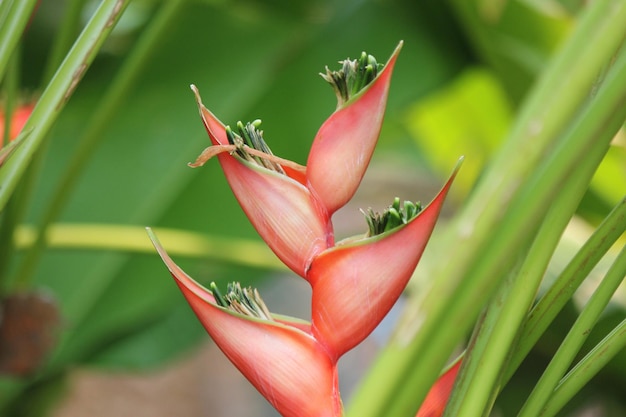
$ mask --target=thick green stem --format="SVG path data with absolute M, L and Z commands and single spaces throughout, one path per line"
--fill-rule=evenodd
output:
M 499 390 L 505 363 L 511 353 L 511 347 L 519 335 L 521 326 L 533 302 L 539 286 L 563 232 L 581 200 L 593 175 L 607 150 L 608 146 L 604 148 L 597 146 L 572 174 L 552 205 L 519 271 L 508 277 L 486 310 L 485 319 L 470 342 L 458 380 L 458 384 L 450 398 L 445 416 L 472 416 L 488 415 Z
M 561 133 L 571 126 L 575 114 L 587 97 L 600 70 L 610 63 L 626 32 L 626 4 L 622 1 L 592 2 L 575 30 L 529 97 L 503 149 L 488 169 L 471 201 L 439 245 L 441 260 L 449 258 L 450 248 L 455 247 L 453 262 L 440 262 L 432 273 L 433 285 L 409 305 L 396 337 L 382 353 L 351 406 L 348 413 L 362 417 L 387 415 L 402 416 L 414 415 L 416 409 L 440 371 L 445 361 L 476 317 L 481 307 L 529 242 L 551 203 L 551 197 L 558 192 L 578 162 L 597 146 L 604 147 L 624 120 L 625 79 L 613 80 L 602 98 L 598 97 L 584 130 L 563 140 Z M 595 136 L 602 131 L 602 139 Z

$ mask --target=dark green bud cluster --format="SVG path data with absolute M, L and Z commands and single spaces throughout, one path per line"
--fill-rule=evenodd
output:
M 382 214 L 374 212 L 371 208 L 366 212 L 362 210 L 362 211 L 366 218 L 369 229 L 367 235 L 369 237 L 378 235 L 384 233 L 407 223 L 421 212 L 422 208 L 419 202 L 415 203 L 406 200 L 401 207 L 400 203 L 400 199 L 396 197 L 392 205 L 387 208 Z
M 216 301 L 217 305 L 247 316 L 268 320 L 273 320 L 269 311 L 259 294 L 257 289 L 253 289 L 252 287 L 242 288 L 239 282 L 228 283 L 225 296 L 220 292 L 216 284 L 213 281 L 210 285 L 210 289 Z
M 353 96 L 359 92 L 373 81 L 385 65 L 376 62 L 375 57 L 362 51 L 361 58 L 354 60 L 347 59 L 339 62 L 343 67 L 338 71 L 332 71 L 326 66 L 326 73 L 319 73 L 325 80 L 330 83 L 338 97 L 339 106 L 346 102 Z
M 237 132 L 233 131 L 229 125 L 225 127 L 227 137 L 230 144 L 237 146 L 237 154 L 242 158 L 250 162 L 254 163 L 271 170 L 279 172 L 284 174 L 284 171 L 280 165 L 265 158 L 252 155 L 246 151 L 244 145 L 269 155 L 273 155 L 270 149 L 265 142 L 263 138 L 263 131 L 259 129 L 262 120 L 257 119 L 244 125 L 240 120 L 236 123 Z

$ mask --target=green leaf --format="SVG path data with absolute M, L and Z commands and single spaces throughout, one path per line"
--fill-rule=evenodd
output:
M 410 107 L 406 120 L 407 125 L 418 145 L 439 173 L 449 172 L 449 166 L 461 155 L 466 156 L 462 175 L 460 175 L 452 191 L 460 201 L 468 195 L 486 163 L 502 141 L 511 123 L 512 115 L 511 105 L 499 81 L 490 71 L 480 68 L 473 68 L 465 71 L 451 83 L 444 88 L 420 100 Z

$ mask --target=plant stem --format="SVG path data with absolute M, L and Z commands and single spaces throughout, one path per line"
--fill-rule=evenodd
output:
M 450 397 L 445 416 L 473 416 L 488 415 L 498 392 L 505 364 L 511 353 L 511 347 L 519 335 L 521 326 L 532 303 L 546 270 L 563 232 L 581 200 L 593 175 L 607 150 L 608 146 L 604 148 L 596 147 L 571 175 L 549 210 L 535 239 L 519 271 L 509 275 L 486 310 L 485 319 L 470 342 L 458 379 L 457 386 Z
M 222 262 L 226 262 L 258 268 L 266 268 L 274 270 L 285 270 L 285 266 L 276 258 L 265 244 L 256 240 L 214 237 L 177 229 L 153 228 L 162 241 L 167 242 L 168 252 L 174 255 L 197 258 L 210 258 Z M 154 248 L 146 238 L 145 227 L 135 226 L 107 224 L 68 224 L 58 223 L 49 225 L 47 236 L 47 243 L 51 249 L 108 250 L 115 251 L 154 254 Z M 26 249 L 34 244 L 38 234 L 38 228 L 22 225 L 17 228 L 15 235 L 15 241 L 17 249 Z
M 363 417 L 393 415 L 399 417 L 413 415 L 450 354 L 495 288 L 503 279 L 522 249 L 528 244 L 556 193 L 576 166 L 596 146 L 604 147 L 623 121 L 625 86 L 625 80 L 613 80 L 610 92 L 605 89 L 602 101 L 598 99 L 583 131 L 562 141 L 559 134 L 569 127 L 578 109 L 587 97 L 600 70 L 611 61 L 626 32 L 626 2 L 615 1 L 593 2 L 582 15 L 575 31 L 555 58 L 527 100 L 505 145 L 488 169 L 471 200 L 437 248 L 442 250 L 440 259 L 448 259 L 450 248 L 455 247 L 454 262 L 440 262 L 433 272 L 433 285 L 409 304 L 395 338 L 381 354 L 370 375 L 353 400 L 349 413 Z M 602 140 L 595 135 L 598 131 L 603 131 Z M 454 328 L 445 328 L 453 323 Z
M 545 407 L 538 415 L 541 417 L 552 417 L 587 383 L 617 354 L 626 347 L 626 318 L 617 326 L 576 365 L 560 382 L 554 391 Z
M 556 386 L 571 364 L 595 324 L 616 290 L 626 275 L 626 247 L 624 247 L 588 302 L 555 354 L 518 415 L 520 417 L 526 417 L 537 416 L 547 403 Z
M 557 315 L 570 299 L 578 287 L 613 244 L 626 229 L 626 198 L 624 198 L 609 214 L 565 268 L 563 271 L 537 303 L 529 315 L 522 329 L 522 333 L 504 377 L 504 381 L 508 381 L 526 356 Z
M 61 65 L 40 98 L 23 130 L 32 130 L 22 145 L 18 147 L 12 156 L 0 169 L 0 210 L 3 209 L 25 171 L 30 161 L 61 111 L 96 55 L 98 50 L 113 28 L 130 0 L 103 0 Z

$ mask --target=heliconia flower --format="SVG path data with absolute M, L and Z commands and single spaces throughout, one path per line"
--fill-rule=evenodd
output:
M 372 218 L 370 213 L 370 229 L 380 227 L 380 234 L 341 242 L 314 258 L 306 277 L 312 286 L 312 332 L 337 358 L 364 340 L 386 315 L 402 293 L 415 269 L 434 227 L 445 198 L 458 169 L 458 164 L 451 177 L 430 204 L 418 213 L 415 205 L 405 203 L 405 210 L 413 212 L 403 217 L 398 200 L 386 215 Z M 388 229 L 384 223 L 394 219 L 394 214 L 399 226 Z
M 455 381 L 457 375 L 461 365 L 461 360 L 459 359 L 442 375 L 438 379 L 429 391 L 425 399 L 415 417 L 441 417 L 443 414 Z
M 223 124 L 203 105 L 197 89 L 193 86 L 201 116 L 212 143 L 191 166 L 201 166 L 212 157 L 217 156 L 234 194 L 256 230 L 280 259 L 295 272 L 303 277 L 314 256 L 335 244 L 330 216 L 351 198 L 359 185 L 371 157 L 380 132 L 391 75 L 400 49 L 400 44 L 387 64 L 382 68 L 371 55 L 363 54 L 360 59 L 343 61 L 343 68 L 337 72 L 328 71 L 323 77 L 332 84 L 339 97 L 338 109 L 326 120 L 315 137 L 306 168 L 273 155 L 263 139 L 263 132 L 259 130 L 260 121 L 244 124 L 239 122 L 235 130 Z
M 264 397 L 285 417 L 338 417 L 342 415 L 342 406 L 339 393 L 336 361 L 332 360 L 323 347 L 310 333 L 310 325 L 303 321 L 283 316 L 271 315 L 255 290 L 241 288 L 238 284 L 230 287 L 226 296 L 219 293 L 216 287 L 212 286 L 213 291 L 207 290 L 191 278 L 175 264 L 162 247 L 153 232 L 148 229 L 152 242 L 193 310 L 214 341 L 223 352 Z

